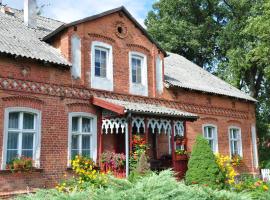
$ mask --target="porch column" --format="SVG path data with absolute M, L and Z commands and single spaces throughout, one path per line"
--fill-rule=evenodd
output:
M 187 150 L 187 121 L 184 121 L 184 125 L 183 123 L 184 127 L 184 131 L 183 135 L 184 133 L 184 138 L 186 141 L 185 145 L 184 146 L 184 150 Z
M 132 153 L 132 149 L 133 145 L 132 138 L 132 121 L 130 118 L 128 121 L 128 127 L 129 139 L 128 143 L 129 141 L 129 150 L 131 156 Z
M 171 120 L 171 128 L 172 126 L 171 133 L 171 147 L 172 161 L 172 167 L 174 170 L 175 164 L 175 152 L 174 137 L 175 133 L 174 124 L 173 120 Z
M 101 155 L 103 151 L 103 143 L 102 138 L 103 140 L 102 134 L 103 136 L 102 130 L 103 132 L 102 125 L 102 115 L 101 112 L 98 116 L 98 129 L 97 127 L 98 133 L 98 159 L 100 167 L 101 165 Z
M 128 177 L 129 171 L 129 124 L 130 123 L 126 122 L 125 129 L 125 147 L 126 163 L 126 177 Z
M 144 132 L 145 136 L 145 144 L 148 145 L 148 136 L 149 138 L 148 132 L 149 128 L 148 130 L 148 118 L 145 118 L 145 134 Z M 147 148 L 146 151 L 147 156 L 149 153 Z

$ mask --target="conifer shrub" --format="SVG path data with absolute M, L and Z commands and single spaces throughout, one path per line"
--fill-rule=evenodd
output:
M 194 145 L 192 150 L 190 159 L 188 163 L 188 170 L 186 174 L 185 180 L 187 185 L 196 184 L 208 186 L 214 189 L 220 189 L 224 187 L 224 184 L 225 178 L 218 165 L 215 160 L 215 157 L 209 145 L 207 140 L 201 135 L 198 135 L 196 139 L 195 145 Z

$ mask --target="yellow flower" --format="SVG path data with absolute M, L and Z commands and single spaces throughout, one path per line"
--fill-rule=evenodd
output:
M 266 191 L 268 191 L 268 189 L 269 189 L 267 185 L 263 185 L 263 189 Z

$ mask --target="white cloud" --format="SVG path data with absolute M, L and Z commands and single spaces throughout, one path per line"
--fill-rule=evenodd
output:
M 45 6 L 43 15 L 47 17 L 53 18 L 67 23 L 73 21 L 86 17 L 111 9 L 124 5 L 138 22 L 142 25 L 147 14 L 147 13 L 151 7 L 150 7 L 154 0 L 76 0 L 78 1 L 72 0 L 37 0 L 39 5 L 45 4 L 50 6 Z M 9 6 L 21 9 L 23 8 L 23 0 L 3 0 L 3 4 L 8 4 Z

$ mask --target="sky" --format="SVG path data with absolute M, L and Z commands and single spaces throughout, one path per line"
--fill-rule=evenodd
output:
M 56 19 L 67 23 L 73 21 L 86 17 L 114 8 L 124 5 L 129 11 L 137 20 L 142 26 L 144 21 L 144 20 L 147 15 L 148 11 L 152 9 L 152 4 L 157 0 L 76 0 L 45 0 L 37 0 L 37 5 L 46 5 L 43 11 L 42 15 L 47 17 Z M 23 9 L 23 4 L 24 0 L 2 0 L 2 3 L 14 8 Z

